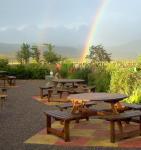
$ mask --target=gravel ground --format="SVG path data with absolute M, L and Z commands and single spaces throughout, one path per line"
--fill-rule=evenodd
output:
M 42 129 L 45 128 L 45 118 L 43 114 L 44 111 L 50 109 L 54 109 L 54 107 L 52 106 L 48 106 L 41 103 L 30 98 L 34 95 L 39 95 L 39 86 L 44 85 L 46 81 L 40 80 L 18 80 L 16 84 L 20 87 L 10 88 L 8 91 L 8 99 L 5 103 L 3 110 L 0 110 L 0 150 L 49 150 L 47 149 L 56 150 L 66 149 L 69 150 L 75 150 L 79 149 L 88 150 L 88 149 L 93 150 L 91 149 L 99 150 L 103 149 L 110 150 L 114 148 L 99 147 L 97 148 L 91 147 L 87 148 L 73 147 L 75 148 L 54 146 L 45 145 L 25 144 L 24 145 L 24 141 L 31 137 L 31 136 L 35 134 Z

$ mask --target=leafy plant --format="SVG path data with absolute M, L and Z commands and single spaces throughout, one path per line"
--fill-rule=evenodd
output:
M 0 60 L 0 69 L 3 69 L 7 67 L 8 65 L 8 59 L 6 57 L 2 57 L 1 55 Z
M 56 63 L 61 60 L 61 56 L 59 55 L 53 51 L 54 47 L 52 44 L 43 44 L 45 45 L 47 49 L 44 53 L 44 55 L 43 55 L 46 62 L 49 63 Z
M 137 81 L 137 74 L 135 72 L 131 72 L 128 68 L 118 68 L 117 70 L 113 72 L 111 76 L 110 89 L 111 92 L 120 93 L 124 93 L 128 95 L 131 95 L 135 85 L 136 85 Z
M 98 62 L 105 61 L 103 62 L 107 61 L 110 62 L 111 60 L 110 56 L 111 57 L 110 55 L 112 54 L 108 54 L 102 45 L 93 46 L 93 44 L 89 49 L 90 54 L 85 57 L 91 60 L 91 62 Z

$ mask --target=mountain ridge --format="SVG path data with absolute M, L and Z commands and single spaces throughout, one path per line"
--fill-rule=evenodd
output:
M 104 49 L 106 49 L 108 53 L 111 53 L 112 59 L 134 59 L 141 55 L 141 40 L 135 40 L 137 41 L 132 41 L 121 45 L 115 46 L 109 46 L 105 47 L 104 45 Z M 72 58 L 80 58 L 80 57 L 82 53 L 82 48 L 77 48 L 69 46 L 55 46 L 54 51 L 59 54 L 65 57 Z M 5 57 L 11 58 L 15 58 L 16 54 L 17 51 L 20 50 L 21 44 L 4 43 L 0 43 L 0 55 L 7 56 Z M 30 44 L 33 45 L 39 45 L 39 48 L 43 51 L 45 50 L 45 46 L 44 48 L 43 44 Z

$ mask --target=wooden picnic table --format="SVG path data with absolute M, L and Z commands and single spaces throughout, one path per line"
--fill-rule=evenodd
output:
M 105 102 L 111 104 L 111 113 L 115 114 L 119 114 L 118 110 L 117 109 L 116 104 L 119 104 L 119 107 L 121 107 L 122 107 L 119 102 L 120 101 L 128 97 L 128 96 L 124 94 L 114 93 L 83 93 L 79 94 L 73 94 L 68 96 L 68 100 L 69 98 L 72 102 L 73 103 L 73 107 L 72 112 L 74 113 L 76 112 L 77 114 L 80 110 L 81 112 L 81 108 L 84 108 L 86 102 L 91 101 Z M 116 122 L 118 123 L 119 129 L 122 134 L 122 126 L 121 121 Z M 102 114 L 104 114 L 103 112 Z M 123 108 L 120 108 L 121 109 Z
M 57 84 L 60 83 L 64 86 L 64 84 L 71 83 L 73 87 L 74 87 L 76 83 L 82 83 L 86 81 L 82 79 L 54 79 L 51 81 Z
M 3 80 L 3 86 L 5 86 L 7 77 L 7 71 L 1 70 L 0 71 L 0 80 Z
M 44 96 L 44 90 L 47 90 L 48 91 L 47 98 L 48 96 L 48 101 L 50 101 L 51 93 L 52 93 L 51 88 L 52 90 L 54 86 L 53 85 L 49 85 L 47 86 L 42 86 L 38 87 L 40 88 L 40 94 L 41 100 L 45 95 L 46 97 L 46 93 Z
M 117 108 L 116 110 L 115 104 L 124 99 L 128 97 L 128 96 L 124 94 L 114 93 L 83 93 L 79 94 L 72 94 L 68 96 L 68 99 L 72 100 L 74 103 L 77 101 L 79 102 L 80 100 L 80 104 L 82 102 L 84 103 L 90 101 L 106 102 L 111 104 L 111 108 L 114 113 L 117 113 Z
M 99 115 L 97 111 L 94 111 L 96 112 L 92 114 L 84 113 L 83 111 L 75 112 L 77 113 L 66 111 L 54 110 L 46 112 L 45 113 L 45 114 L 47 118 L 47 133 L 51 133 L 59 136 L 63 138 L 64 138 L 65 141 L 69 141 L 70 139 L 70 134 L 69 125 L 72 120 L 76 120 L 77 121 L 80 119 L 84 119 L 84 118 L 88 119 L 88 117 L 93 116 L 98 116 L 95 118 L 99 117 L 99 119 L 104 119 L 110 122 L 110 141 L 114 143 L 116 138 L 115 125 L 116 122 L 118 126 L 122 137 L 126 136 L 124 135 L 123 134 L 123 130 L 121 122 L 122 121 L 126 122 L 127 121 L 131 121 L 133 117 L 139 117 L 139 133 L 141 136 L 141 112 L 139 111 L 127 111 L 120 113 L 118 112 L 114 106 L 117 103 L 125 98 L 127 98 L 127 95 L 123 94 L 114 93 L 83 93 L 81 94 L 70 94 L 72 95 L 68 96 L 68 99 L 72 101 L 73 104 L 83 109 L 87 102 L 91 102 L 96 101 L 110 103 L 112 107 L 111 109 L 113 112 L 111 111 L 110 114 Z M 62 130 L 55 129 L 52 127 L 51 126 L 51 118 L 53 118 L 57 120 L 62 121 L 64 126 Z M 89 110 L 91 109 L 87 108 L 89 112 Z M 73 107 L 74 110 L 74 106 Z

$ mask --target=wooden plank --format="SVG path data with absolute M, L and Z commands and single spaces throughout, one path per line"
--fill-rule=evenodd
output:
M 112 120 L 116 120 L 116 121 L 120 120 L 129 119 L 129 118 L 141 116 L 141 111 L 129 111 L 127 112 L 126 110 L 126 112 L 118 114 L 108 115 L 103 116 L 99 116 L 99 118 L 109 120 L 109 121 Z
M 115 121 L 110 121 L 110 139 L 113 144 L 115 141 Z
M 71 112 L 67 112 L 58 110 L 52 110 L 54 111 L 49 111 L 45 112 L 45 114 L 50 116 L 56 119 L 65 120 L 63 121 L 68 120 L 72 120 L 79 119 L 80 117 L 80 119 L 84 117 L 80 114 L 71 114 Z
M 71 103 L 66 103 L 62 105 L 56 105 L 56 107 L 57 107 L 61 110 L 73 107 L 73 104 Z M 91 105 L 96 105 L 96 103 L 92 101 L 90 101 L 86 103 L 85 106 L 88 107 L 93 106 Z
M 52 128 L 48 128 L 49 133 L 51 133 L 60 137 L 64 138 L 64 132 L 59 130 L 59 129 Z
M 47 114 L 46 119 L 47 123 L 46 121 L 47 127 L 47 133 L 49 133 L 49 128 L 51 128 L 51 116 L 48 116 Z
M 64 124 L 64 136 L 65 142 L 70 141 L 70 136 L 69 125 L 69 121 L 65 121 Z
M 139 104 L 134 104 L 122 103 L 124 106 L 130 108 L 130 109 L 141 110 L 141 105 Z

